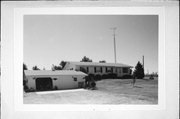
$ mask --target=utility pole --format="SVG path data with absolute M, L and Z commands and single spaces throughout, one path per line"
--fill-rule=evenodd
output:
M 117 28 L 116 27 L 112 27 L 114 28 L 110 28 L 113 30 L 114 42 L 114 54 L 115 64 L 116 62 L 116 41 L 115 36 L 116 36 L 115 32 Z
M 144 54 L 143 57 L 142 61 L 143 59 L 143 69 L 144 67 Z

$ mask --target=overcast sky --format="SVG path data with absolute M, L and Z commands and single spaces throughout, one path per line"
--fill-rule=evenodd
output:
M 80 61 L 84 55 L 93 60 L 93 62 L 98 62 L 101 60 L 105 60 L 110 63 L 114 62 L 113 31 L 109 28 L 117 27 L 116 34 L 117 59 L 117 63 L 122 63 L 134 66 L 136 65 L 138 61 L 142 61 L 142 56 L 145 55 L 145 72 L 149 72 L 149 73 L 158 71 L 158 16 L 148 15 L 25 15 L 24 18 L 24 62 L 28 67 L 28 69 L 32 69 L 32 66 L 36 65 L 40 68 L 51 69 L 52 64 L 58 65 L 62 60 L 69 61 Z

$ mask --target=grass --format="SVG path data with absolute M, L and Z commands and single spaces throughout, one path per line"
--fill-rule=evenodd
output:
M 158 80 L 143 80 L 137 79 L 134 88 L 131 84 L 131 79 L 123 79 L 125 80 L 119 79 L 105 79 L 107 80 L 103 80 L 96 82 L 97 90 L 88 90 L 84 91 L 68 92 L 57 93 L 47 94 L 43 94 L 29 93 L 24 94 L 24 103 L 27 104 L 158 104 Z

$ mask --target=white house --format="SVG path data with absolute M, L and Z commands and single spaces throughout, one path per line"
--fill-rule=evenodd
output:
M 120 63 L 104 63 L 88 62 L 67 62 L 63 69 L 66 70 L 71 70 L 82 71 L 82 68 L 86 70 L 87 74 L 95 74 L 95 75 L 97 74 L 102 75 L 112 73 L 117 74 L 118 77 L 122 77 L 124 75 L 129 75 L 131 71 L 129 70 L 133 67 L 132 66 Z
M 84 73 L 79 71 L 75 71 L 71 70 L 72 71 L 62 70 L 53 71 L 49 70 L 24 70 L 27 82 L 27 85 L 30 90 L 40 91 L 51 90 L 65 89 L 82 88 L 84 86 L 85 78 L 86 75 L 88 75 Z

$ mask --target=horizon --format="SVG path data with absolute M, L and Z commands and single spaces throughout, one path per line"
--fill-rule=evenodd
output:
M 42 69 L 51 70 L 51 65 L 59 65 L 61 61 L 74 61 L 79 62 L 85 56 L 89 58 L 94 62 L 98 62 L 104 60 L 108 63 L 114 63 L 114 52 L 113 31 L 109 28 L 117 27 L 116 34 L 116 55 L 117 63 L 126 64 L 135 67 L 138 61 L 142 62 L 142 57 L 144 54 L 145 60 L 145 73 L 158 72 L 158 16 L 156 15 L 25 15 L 24 18 L 24 58 L 23 62 L 27 65 L 28 69 L 32 69 L 33 66 L 37 65 L 38 68 Z

